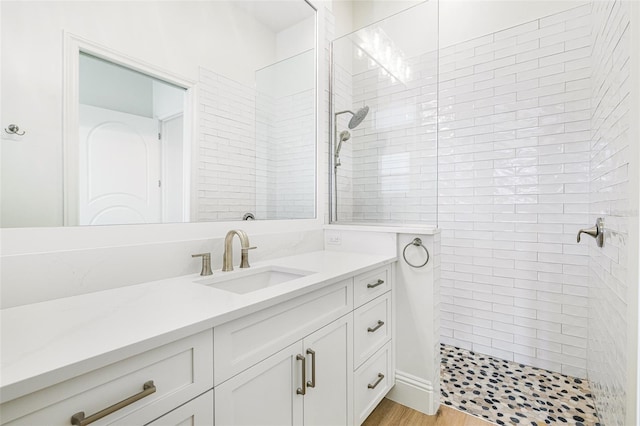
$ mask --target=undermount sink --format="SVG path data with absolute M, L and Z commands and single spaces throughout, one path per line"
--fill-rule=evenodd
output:
M 222 290 L 239 294 L 245 294 L 284 283 L 296 279 L 313 274 L 314 272 L 284 267 L 270 265 L 256 268 L 251 268 L 235 270 L 231 272 L 220 272 L 216 271 L 213 276 L 195 281 L 196 283 Z

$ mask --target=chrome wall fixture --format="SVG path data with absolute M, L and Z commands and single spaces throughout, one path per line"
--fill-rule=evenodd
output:
M 333 145 L 334 149 L 333 156 L 333 189 L 334 193 L 332 199 L 334 199 L 333 207 L 334 213 L 333 221 L 337 221 L 338 211 L 338 195 L 337 176 L 338 168 L 341 164 L 339 156 L 342 144 L 350 139 L 351 135 L 349 131 L 341 131 L 338 140 L 337 120 L 339 115 L 350 113 L 352 117 L 348 123 L 348 128 L 352 130 L 359 126 L 366 117 L 369 111 L 369 107 L 366 105 L 355 112 L 348 110 L 340 111 L 333 114 L 333 124 L 334 128 L 333 137 Z
M 410 266 L 414 268 L 419 268 L 423 267 L 428 263 L 430 256 L 427 248 L 422 244 L 422 240 L 419 238 L 414 238 L 411 242 L 407 244 L 403 250 L 403 257 L 405 262 Z M 422 247 L 426 254 L 426 260 L 421 264 L 413 264 L 407 260 L 406 253 L 407 249 L 412 246 Z
M 24 131 L 20 132 L 20 129 L 18 125 L 14 124 L 9 124 L 8 128 L 6 128 L 4 129 L 6 133 L 21 136 L 25 134 L 26 132 Z
M 596 239 L 597 246 L 602 248 L 604 244 L 604 218 L 597 218 L 596 224 L 592 227 L 587 229 L 579 229 L 577 236 L 577 242 L 580 243 L 581 239 L 581 234 L 586 234 Z

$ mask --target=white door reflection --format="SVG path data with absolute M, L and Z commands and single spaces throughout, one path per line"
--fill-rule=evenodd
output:
M 80 53 L 79 96 L 78 195 L 78 225 L 184 222 L 189 220 L 189 189 L 184 186 L 189 181 L 186 174 L 190 173 L 189 162 L 185 155 L 184 116 L 185 90 L 139 72 L 87 54 Z

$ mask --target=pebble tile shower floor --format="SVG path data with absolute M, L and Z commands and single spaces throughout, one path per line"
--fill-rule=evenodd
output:
M 600 426 L 588 382 L 581 379 L 480 354 L 448 345 L 441 345 L 441 400 L 444 404 L 500 425 L 524 425 L 539 426 L 553 424 L 563 424 L 579 426 Z

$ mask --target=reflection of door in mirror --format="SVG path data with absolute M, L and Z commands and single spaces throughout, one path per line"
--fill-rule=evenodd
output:
M 189 172 L 184 160 L 184 127 L 183 122 L 184 90 L 128 68 L 86 54 L 80 53 L 79 94 L 78 207 L 78 225 L 180 222 L 188 220 L 188 209 L 185 205 L 188 191 L 184 189 L 185 173 Z
M 158 121 L 151 118 L 80 104 L 79 113 L 79 203 L 78 207 L 80 225 L 92 225 L 138 223 L 161 223 L 160 146 L 158 139 Z

